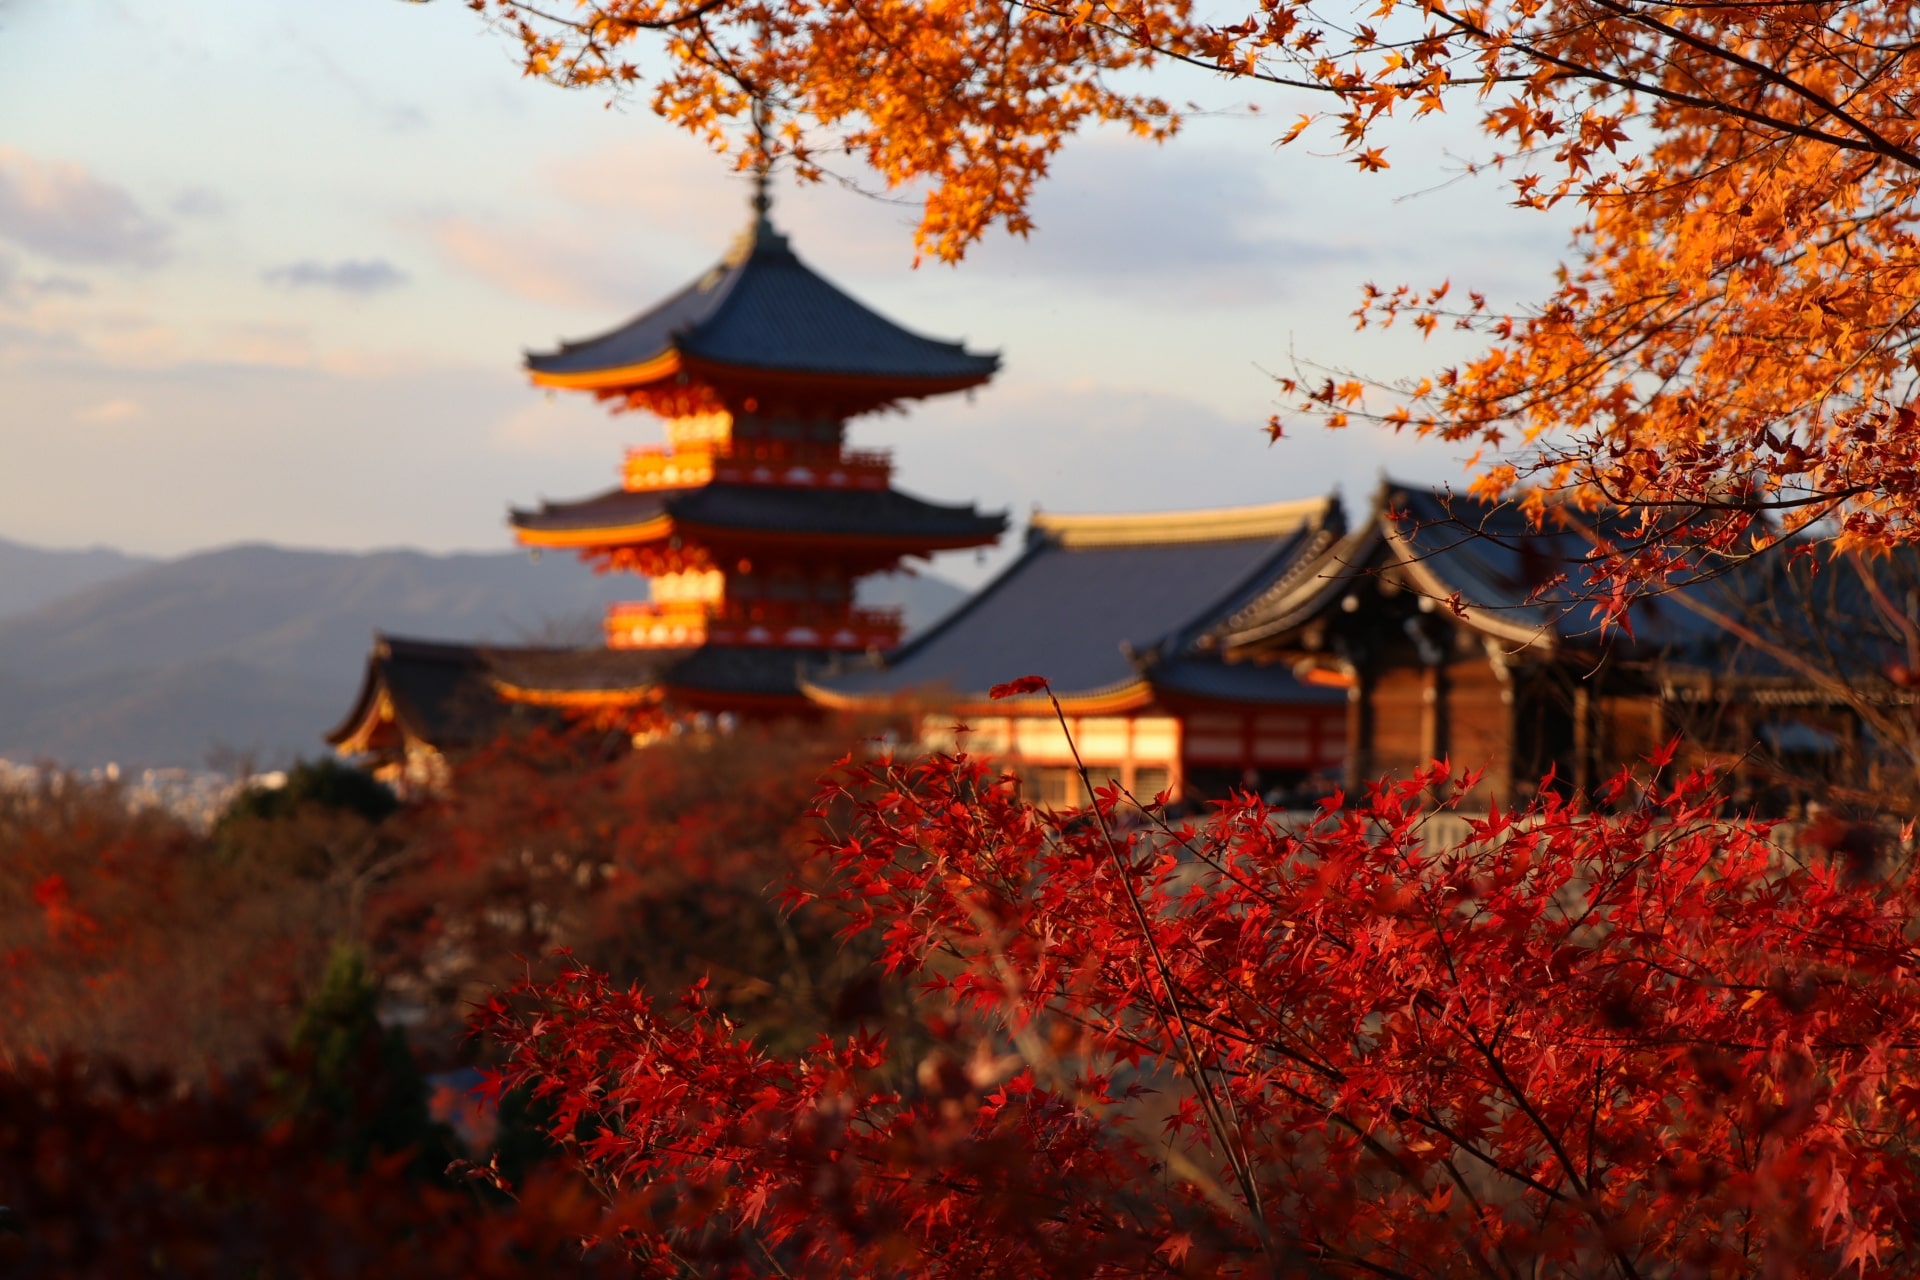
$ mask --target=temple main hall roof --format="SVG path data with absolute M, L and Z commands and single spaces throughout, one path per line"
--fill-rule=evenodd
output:
M 738 532 L 829 540 L 887 541 L 936 549 L 992 542 L 1007 528 L 1004 513 L 984 513 L 971 506 L 943 506 L 891 489 L 825 489 L 750 485 L 716 482 L 689 488 L 637 490 L 616 489 L 578 502 L 545 503 L 537 510 L 513 510 L 510 521 L 524 542 L 555 547 L 644 541 L 666 536 L 668 531 Z
M 674 372 L 683 358 L 739 370 L 837 377 L 905 384 L 926 383 L 922 395 L 986 382 L 1000 366 L 997 354 L 968 352 L 961 343 L 931 339 L 901 327 L 857 301 L 808 268 L 762 215 L 734 251 L 697 281 L 622 326 L 593 338 L 562 344 L 556 352 L 527 354 L 526 365 L 537 384 L 596 389 L 646 381 Z
M 984 704 L 993 685 L 1033 673 L 1046 677 L 1064 704 L 1142 706 L 1160 693 L 1214 700 L 1291 703 L 1339 700 L 1344 692 L 1307 687 L 1284 671 L 1223 663 L 1207 646 L 1209 632 L 1300 563 L 1319 554 L 1341 531 L 1340 507 L 1330 498 L 1237 509 L 1127 516 L 1035 516 L 1022 557 L 942 623 L 877 664 L 810 674 L 807 692 L 826 705 L 862 706 L 915 697 L 957 706 Z
M 1504 642 L 1549 651 L 1607 647 L 1674 652 L 1713 643 L 1722 635 L 1718 627 L 1682 602 L 1681 595 L 1701 595 L 1700 587 L 1684 587 L 1634 600 L 1629 610 L 1630 633 L 1601 629 L 1592 585 L 1594 529 L 1620 537 L 1618 517 L 1584 516 L 1557 523 L 1551 512 L 1539 530 L 1513 502 L 1494 503 L 1429 487 L 1384 481 L 1369 512 L 1339 543 L 1329 546 L 1311 569 L 1269 589 L 1223 624 L 1219 637 L 1228 650 L 1257 649 L 1280 641 L 1334 606 L 1358 587 L 1376 585 L 1385 573 L 1405 578 L 1415 592 L 1440 604 L 1456 603 L 1462 623 Z

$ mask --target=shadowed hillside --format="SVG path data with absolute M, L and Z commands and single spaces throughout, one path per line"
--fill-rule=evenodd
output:
M 571 560 L 550 557 L 537 564 L 518 553 L 435 556 L 403 550 L 358 555 L 243 545 L 136 568 L 0 622 L 0 755 L 81 765 L 200 765 L 215 750 L 249 754 L 265 765 L 321 749 L 319 737 L 349 707 L 373 630 L 423 637 L 511 642 L 592 643 L 606 602 L 644 596 L 640 579 L 597 576 Z M 961 590 L 935 577 L 878 580 L 862 600 L 905 605 L 910 627 L 924 625 L 961 598 Z
M 126 574 L 155 562 L 149 559 L 99 547 L 82 550 L 48 550 L 0 539 L 0 621 L 31 611 L 71 593 Z

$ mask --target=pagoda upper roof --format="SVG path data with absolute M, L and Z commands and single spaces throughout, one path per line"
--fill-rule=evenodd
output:
M 537 384 L 602 390 L 652 382 L 686 369 L 688 360 L 738 374 L 765 373 L 848 379 L 891 386 L 895 395 L 926 395 L 986 382 L 999 367 L 998 354 L 970 352 L 960 343 L 929 338 L 902 327 L 860 303 L 806 266 L 762 213 L 727 258 L 687 287 L 616 329 L 591 338 L 562 344 L 556 352 L 527 354 L 526 365 Z
M 1341 532 L 1341 509 L 1331 498 L 1242 508 L 1126 516 L 1035 516 L 1021 557 L 941 624 L 874 665 L 813 674 L 808 693 L 828 705 L 861 706 L 918 698 L 959 706 L 984 704 L 993 685 L 1030 674 L 1044 676 L 1065 705 L 1085 711 L 1143 705 L 1162 693 L 1209 699 L 1280 703 L 1321 702 L 1345 694 L 1309 687 L 1283 671 L 1228 667 L 1206 645 L 1211 630 L 1301 563 L 1316 558 Z
M 979 545 L 994 541 L 1007 528 L 1005 513 L 984 513 L 972 506 L 943 506 L 891 489 L 832 489 L 750 485 L 716 482 L 688 488 L 634 490 L 618 489 L 576 502 L 544 503 L 536 510 L 514 510 L 509 519 L 524 543 L 553 546 L 590 546 L 653 541 L 674 532 L 780 534 L 832 541 L 887 542 L 938 549 Z

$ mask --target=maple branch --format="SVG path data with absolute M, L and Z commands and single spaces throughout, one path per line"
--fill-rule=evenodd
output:
M 1847 150 L 1870 151 L 1876 150 L 1867 143 L 1807 126 L 1793 124 L 1733 102 L 1687 94 L 1653 83 L 1612 73 L 1595 66 L 1579 63 L 1550 52 L 1534 43 L 1516 40 L 1513 45 L 1527 58 L 1560 69 L 1573 78 L 1596 81 L 1665 101 L 1729 115 L 1782 132 Z M 1492 44 L 1496 37 L 1476 23 L 1435 3 L 1426 9 L 1478 40 Z
M 1080 780 L 1093 804 L 1093 813 L 1136 924 L 1164 988 L 1171 1021 L 1178 1023 L 1178 1035 L 1209 1121 L 1242 1187 L 1256 1235 L 1274 1266 L 1279 1265 L 1270 1228 L 1266 1221 L 1258 1187 L 1245 1151 L 1220 1111 L 1180 1003 L 1176 985 L 1132 880 L 1132 868 L 1121 855 L 1059 701 L 1049 685 L 1044 687 L 1067 742 Z
M 1362 91 L 1359 85 L 1333 83 L 1320 79 L 1293 79 L 1245 65 L 1238 66 L 1189 54 L 1127 28 L 1089 18 L 1082 20 L 1077 15 L 1034 0 L 1004 0 L 1009 7 L 1021 8 L 1069 23 L 1093 28 L 1135 47 L 1177 63 L 1236 79 L 1248 79 L 1277 86 L 1305 90 L 1351 99 Z M 1444 78 L 1437 87 L 1454 88 L 1486 84 L 1529 83 L 1536 78 L 1516 73 L 1496 76 L 1476 75 Z M 1381 86 L 1409 96 L 1416 90 L 1436 87 L 1423 79 L 1412 79 L 1387 83 Z
M 1799 96 L 1815 106 L 1823 113 L 1847 125 L 1868 144 L 1866 148 L 1909 168 L 1920 168 L 1920 156 L 1898 146 L 1827 98 L 1774 68 L 1767 66 L 1726 47 L 1702 40 L 1697 36 L 1612 0 L 1590 0 L 1597 6 L 1629 21 L 1659 32 L 1711 57 L 1725 61 Z M 1778 122 L 1776 127 L 1784 127 L 1784 122 Z
M 605 8 L 596 8 L 594 20 L 588 21 L 567 18 L 541 9 L 529 0 L 501 0 L 504 6 L 516 12 L 526 13 L 557 26 L 587 33 L 594 37 L 602 25 L 618 27 L 631 31 L 648 31 L 667 30 L 693 22 L 716 10 L 734 4 L 738 0 L 704 0 L 681 12 L 659 19 L 641 19 L 609 13 Z

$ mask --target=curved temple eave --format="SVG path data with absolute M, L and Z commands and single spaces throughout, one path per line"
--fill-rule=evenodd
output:
M 547 529 L 531 528 L 515 523 L 513 527 L 515 537 L 522 545 L 539 548 L 572 549 L 588 549 L 604 546 L 626 546 L 663 541 L 675 532 L 674 522 L 669 517 L 661 517 L 635 525 L 576 529 Z
M 955 393 L 986 384 L 998 370 L 998 359 L 976 371 L 922 377 L 760 367 L 707 361 L 673 349 L 642 362 L 599 369 L 551 371 L 528 364 L 528 376 L 533 385 L 552 390 L 587 390 L 603 395 L 635 395 L 677 379 L 712 387 L 746 387 L 844 395 L 879 408 L 898 401 Z
M 1054 716 L 1054 703 L 1042 694 L 997 700 L 982 692 L 937 696 L 911 691 L 891 691 L 869 694 L 845 692 L 806 679 L 801 686 L 807 697 L 820 706 L 830 710 L 852 712 L 897 712 L 903 709 L 937 710 L 961 716 Z M 1061 713 L 1070 716 L 1116 715 L 1145 709 L 1155 704 L 1154 688 L 1144 679 L 1103 689 L 1054 695 Z
M 527 366 L 529 379 L 534 385 L 549 389 L 564 390 L 620 391 L 633 389 L 669 378 L 681 371 L 683 364 L 679 351 L 671 350 L 641 363 L 609 368 L 562 372 L 544 370 L 534 365 L 530 359 Z

